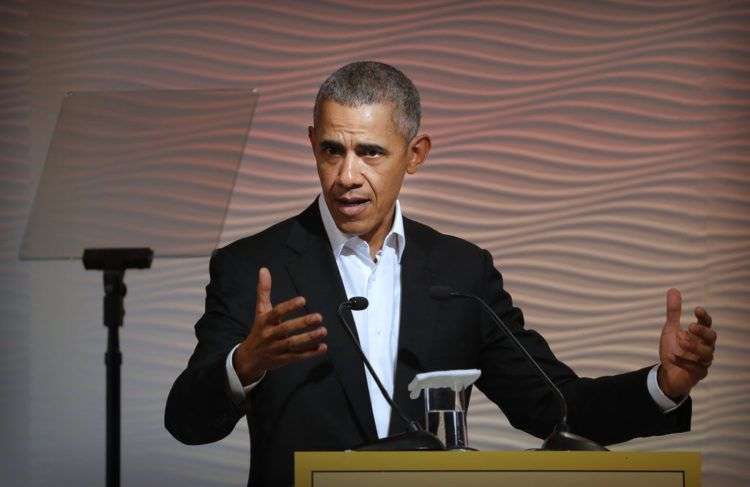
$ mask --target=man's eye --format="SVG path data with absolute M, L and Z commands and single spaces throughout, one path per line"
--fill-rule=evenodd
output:
M 374 158 L 382 155 L 382 151 L 375 149 L 369 149 L 362 151 L 363 152 L 359 155 L 362 157 Z
M 341 155 L 341 151 L 339 149 L 332 147 L 325 147 L 324 146 L 323 151 L 326 155 L 333 156 Z

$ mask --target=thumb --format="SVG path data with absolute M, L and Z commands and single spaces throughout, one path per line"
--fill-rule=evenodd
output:
M 666 300 L 666 324 L 679 325 L 681 316 L 681 308 L 682 300 L 681 293 L 676 288 L 672 288 L 667 291 Z
M 271 302 L 271 287 L 272 283 L 270 271 L 264 267 L 260 267 L 258 275 L 258 282 L 256 292 L 256 300 L 255 315 L 257 316 L 261 314 L 266 313 L 272 310 L 273 306 Z

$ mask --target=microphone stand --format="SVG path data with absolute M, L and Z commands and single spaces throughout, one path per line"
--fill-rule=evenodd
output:
M 84 250 L 83 261 L 85 269 L 103 271 L 103 283 L 105 291 L 103 321 L 108 330 L 107 350 L 105 354 L 106 376 L 106 487 L 119 487 L 121 479 L 120 471 L 121 465 L 120 449 L 121 445 L 121 371 L 122 355 L 119 344 L 119 328 L 123 326 L 124 308 L 124 299 L 127 289 L 123 279 L 126 269 L 144 269 L 152 267 L 153 251 L 149 248 L 89 248 Z
M 509 328 L 486 302 L 476 295 L 459 292 L 445 286 L 432 286 L 430 290 L 430 296 L 438 300 L 444 300 L 452 298 L 464 298 L 473 300 L 479 303 L 498 327 L 512 342 L 517 349 L 538 372 L 556 396 L 560 405 L 561 415 L 559 422 L 542 444 L 541 450 L 562 451 L 609 451 L 606 448 L 591 440 L 571 432 L 567 422 L 568 412 L 567 404 L 563 394 L 539 364 L 513 334 Z
M 383 396 L 391 407 L 408 427 L 409 431 L 399 434 L 379 439 L 351 448 L 356 451 L 386 451 L 445 450 L 443 443 L 434 435 L 426 431 L 414 420 L 410 420 L 399 406 L 389 395 L 366 356 L 344 315 L 344 310 L 365 310 L 369 304 L 366 298 L 360 297 L 354 297 L 340 304 L 338 308 L 338 314 L 343 327 L 351 340 L 361 359 L 370 373 Z

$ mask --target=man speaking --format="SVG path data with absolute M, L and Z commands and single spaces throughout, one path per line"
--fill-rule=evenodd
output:
M 690 389 L 705 376 L 712 361 L 716 337 L 708 312 L 696 307 L 696 322 L 683 329 L 680 324 L 681 298 L 677 289 L 666 292 L 666 319 L 659 343 L 660 363 L 629 373 L 593 379 L 580 377 L 556 358 L 540 335 L 524 327 L 523 314 L 514 305 L 488 252 L 464 240 L 443 234 L 403 216 L 397 198 L 406 174 L 415 174 L 430 153 L 431 137 L 419 133 L 421 111 L 418 90 L 404 74 L 387 64 L 360 61 L 340 68 L 323 83 L 317 95 L 309 136 L 321 184 L 322 194 L 300 214 L 216 251 L 211 260 L 205 312 L 195 327 L 198 343 L 185 369 L 172 386 L 165 413 L 166 427 L 178 440 L 191 445 L 217 441 L 228 435 L 242 416 L 247 416 L 251 440 L 250 486 L 279 486 L 292 484 L 294 451 L 347 449 L 406 429 L 382 396 L 338 322 L 337 305 L 356 295 L 369 299 L 368 309 L 352 313 L 357 337 L 378 376 L 408 416 L 423 421 L 423 402 L 409 399 L 407 385 L 417 373 L 435 370 L 479 368 L 482 374 L 476 385 L 500 408 L 514 426 L 541 438 L 547 436 L 557 423 L 560 408 L 551 390 L 474 302 L 464 300 L 432 301 L 429 287 L 439 284 L 477 295 L 489 303 L 564 394 L 568 404 L 571 431 L 607 445 L 636 437 L 687 431 L 690 427 Z

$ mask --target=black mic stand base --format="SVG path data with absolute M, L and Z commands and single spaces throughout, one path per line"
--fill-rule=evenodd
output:
M 434 435 L 425 431 L 410 431 L 403 433 L 383 438 L 352 448 L 355 451 L 442 451 L 446 449 L 442 442 Z
M 591 440 L 568 431 L 559 429 L 557 426 L 544 442 L 540 450 L 545 451 L 610 451 L 606 448 Z
M 127 290 L 123 280 L 126 269 L 142 269 L 151 267 L 153 256 L 153 250 L 149 248 L 90 248 L 84 250 L 83 259 L 84 269 L 104 271 L 103 281 L 105 293 L 104 302 L 104 324 L 108 329 L 108 343 L 105 355 L 106 377 L 106 487 L 119 487 L 121 479 L 120 471 L 121 465 L 120 447 L 121 443 L 121 371 L 122 355 L 119 345 L 119 328 L 123 326 L 123 318 L 125 314 L 124 301 Z

